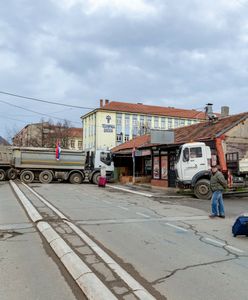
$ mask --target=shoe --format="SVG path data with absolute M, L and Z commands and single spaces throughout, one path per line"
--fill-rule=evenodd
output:
M 211 214 L 210 213 L 209 217 L 212 218 L 219 217 L 217 215 Z
M 225 215 L 220 215 L 217 217 L 221 218 L 225 218 Z

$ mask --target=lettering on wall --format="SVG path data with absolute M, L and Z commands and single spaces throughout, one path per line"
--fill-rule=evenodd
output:
M 111 120 L 111 116 L 107 115 L 106 118 L 107 124 L 102 124 L 102 125 L 104 132 L 108 133 L 106 132 L 112 133 L 115 127 L 115 125 L 112 125 L 110 124 Z

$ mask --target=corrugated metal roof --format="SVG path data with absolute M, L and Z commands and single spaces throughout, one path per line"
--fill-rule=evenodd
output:
M 175 133 L 175 144 L 181 144 L 189 142 L 213 140 L 215 138 L 225 133 L 232 128 L 247 118 L 248 118 L 248 112 L 230 116 L 223 118 L 210 122 L 204 122 L 196 124 L 174 129 L 173 130 Z M 116 147 L 112 149 L 113 153 L 127 149 L 140 148 L 149 147 L 155 145 L 151 143 L 150 135 L 142 135 L 144 136 L 139 136 L 134 139 L 127 142 Z

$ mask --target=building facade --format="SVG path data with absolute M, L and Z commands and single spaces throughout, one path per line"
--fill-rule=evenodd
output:
M 63 127 L 63 126 L 52 125 L 47 122 L 42 123 L 28 124 L 18 133 L 14 136 L 12 140 L 14 146 L 27 147 L 46 147 L 50 148 L 55 146 L 57 141 L 60 141 L 61 147 L 67 149 L 82 150 L 83 144 L 83 132 L 82 128 Z
M 170 107 L 163 107 L 146 105 L 139 103 L 135 104 L 105 100 L 106 101 L 100 100 L 100 107 L 86 114 L 81 117 L 84 134 L 83 137 L 83 150 L 109 149 L 110 149 L 139 136 L 149 133 L 151 129 L 159 129 L 164 130 L 176 128 L 197 123 L 205 120 L 205 114 L 206 113 L 194 110 L 178 109 Z

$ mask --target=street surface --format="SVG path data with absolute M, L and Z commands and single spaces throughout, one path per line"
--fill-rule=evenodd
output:
M 30 184 L 31 190 L 16 180 L 17 186 L 40 213 L 44 221 L 50 224 L 53 228 L 116 298 L 125 300 L 140 299 L 194 300 L 205 299 L 247 299 L 248 257 L 247 238 L 242 236 L 234 238 L 231 233 L 231 227 L 238 214 L 248 210 L 248 197 L 225 197 L 226 219 L 208 219 L 210 202 L 189 197 L 174 196 L 158 193 L 151 197 L 127 192 L 110 187 L 102 188 L 88 184 L 75 185 L 58 183 L 50 184 Z M 25 211 L 23 206 L 8 182 L 0 182 L 0 279 L 2 287 L 0 291 L 0 299 L 86 299 L 81 290 L 49 245 Z M 145 292 L 148 297 L 141 297 L 133 286 L 131 282 Z M 70 224 L 76 225 L 80 232 L 75 232 Z M 59 217 L 54 208 L 63 214 L 64 218 Z M 125 272 L 119 272 L 120 268 L 131 276 L 128 280 Z M 49 202 L 53 207 L 48 207 L 42 199 Z M 37 192 L 40 198 L 31 191 Z

